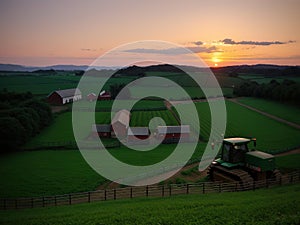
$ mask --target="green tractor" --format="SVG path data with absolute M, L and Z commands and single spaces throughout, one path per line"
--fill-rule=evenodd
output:
M 263 152 L 255 150 L 249 150 L 248 144 L 253 141 L 254 143 L 254 148 L 256 145 L 256 139 L 251 139 L 245 138 L 236 137 L 232 138 L 227 138 L 223 140 L 221 151 L 221 156 L 212 162 L 211 166 L 209 168 L 209 176 L 212 181 L 238 181 L 241 186 L 246 186 L 253 183 L 254 180 L 278 179 L 280 175 L 279 171 L 276 169 L 275 158 L 273 155 Z

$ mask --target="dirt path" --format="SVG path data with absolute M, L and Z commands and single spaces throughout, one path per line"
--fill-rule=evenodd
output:
M 300 129 L 300 125 L 297 124 L 283 119 L 273 115 L 265 112 L 253 107 L 249 106 L 238 101 L 238 99 L 226 99 L 228 100 L 235 103 L 240 105 L 251 110 L 266 116 L 273 119 L 277 121 L 285 124 L 289 126 L 293 127 L 297 129 Z
M 275 156 L 283 156 L 295 154 L 300 154 L 300 149 L 295 149 L 293 150 L 281 153 L 275 154 Z

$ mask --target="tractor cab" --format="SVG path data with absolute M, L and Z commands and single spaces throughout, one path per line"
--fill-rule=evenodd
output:
M 221 157 L 215 161 L 219 163 L 223 166 L 231 168 L 232 167 L 240 166 L 244 166 L 246 153 L 249 152 L 248 145 L 248 143 L 252 141 L 251 139 L 236 137 L 234 138 L 227 138 L 223 140 L 223 143 L 221 151 Z

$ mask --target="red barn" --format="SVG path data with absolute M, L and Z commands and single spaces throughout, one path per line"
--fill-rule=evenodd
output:
M 111 96 L 109 92 L 103 91 L 99 94 L 98 99 L 99 100 L 111 100 Z
M 51 104 L 58 105 L 62 105 L 76 101 L 80 100 L 82 97 L 81 91 L 79 89 L 75 88 L 76 89 L 72 89 L 58 90 L 54 91 L 47 96 L 47 101 Z
M 88 94 L 86 98 L 88 102 L 89 101 L 91 102 L 97 100 L 97 95 L 95 93 L 92 93 Z
M 95 138 L 96 137 L 103 137 L 110 138 L 111 136 L 111 125 L 109 124 L 93 124 L 92 127 L 92 131 L 90 136 Z
M 128 144 L 149 144 L 149 131 L 148 127 L 132 127 L 128 128 L 127 136 L 127 140 Z
M 130 116 L 130 112 L 127 110 L 124 109 L 117 112 L 112 120 L 112 128 L 114 133 L 120 137 L 126 137 L 127 133 L 127 129 L 129 126 Z
M 181 141 L 184 142 L 189 141 L 190 135 L 190 126 L 188 125 L 184 125 L 180 126 L 158 126 L 156 130 L 156 138 L 162 140 L 162 143 L 177 143 L 180 139 L 181 137 Z

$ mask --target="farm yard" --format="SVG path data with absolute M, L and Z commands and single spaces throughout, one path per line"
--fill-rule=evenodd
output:
M 114 183 L 97 174 L 83 159 L 75 144 L 72 126 L 72 104 L 67 104 L 65 110 L 54 114 L 54 121 L 23 146 L 23 150 L 36 150 L 34 151 L 25 151 L 4 155 L 0 159 L 0 175 L 1 179 L 0 192 L 0 198 L 35 197 L 56 195 L 90 191 L 106 188 L 120 188 L 124 186 Z M 257 137 L 257 149 L 274 154 L 287 151 L 300 146 L 300 135 L 299 130 L 248 109 L 234 102 L 237 101 L 292 122 L 299 124 L 298 108 L 266 100 L 251 98 L 238 98 L 231 101 L 226 99 L 227 115 L 227 127 L 225 136 Z M 18 92 L 30 90 L 38 97 L 44 97 L 56 89 L 75 88 L 80 78 L 69 72 L 60 73 L 55 75 L 32 76 L 24 75 L 19 79 L 14 76 L 0 76 L 0 80 L 4 81 L 0 86 Z M 205 150 L 210 131 L 211 115 L 207 102 L 201 100 L 201 102 L 194 102 L 200 119 L 200 139 L 193 155 L 187 165 L 173 177 L 159 184 L 162 185 L 196 183 L 207 181 L 207 172 L 198 173 L 198 163 Z M 137 151 L 125 146 L 113 137 L 100 139 L 106 146 L 110 146 L 108 152 L 117 159 L 125 163 L 136 166 L 146 166 L 160 162 L 172 154 L 177 144 L 163 144 L 150 151 Z M 149 97 L 137 102 L 132 109 L 129 127 L 148 127 L 152 118 L 159 117 L 168 125 L 173 126 L 181 125 L 176 118 L 176 111 L 172 107 L 173 113 L 165 104 L 164 99 Z M 157 208 L 157 204 L 167 201 L 177 202 L 175 211 L 186 207 L 185 203 L 187 199 L 195 199 L 195 207 L 200 202 L 210 208 L 208 202 L 215 198 L 216 204 L 219 197 L 213 193 L 210 198 L 206 196 L 180 196 L 169 199 L 137 199 L 129 202 L 133 205 L 143 204 L 153 211 Z M 182 86 L 191 97 L 196 99 L 205 97 L 202 91 L 189 79 L 182 79 L 183 74 L 148 72 L 146 76 L 158 76 L 169 78 Z M 116 112 L 110 113 L 114 100 L 96 101 L 95 124 L 110 124 Z M 288 155 L 276 155 L 277 167 L 284 173 L 299 169 L 299 154 Z M 34 209 L 35 215 L 21 213 L 14 218 L 9 216 L 1 219 L 5 224 L 17 224 L 30 217 L 33 224 L 48 220 L 45 216 L 41 217 L 42 209 Z M 217 78 L 226 97 L 232 97 L 234 85 L 238 85 L 244 81 L 241 77 L 225 77 L 218 75 Z M 144 83 L 137 92 L 160 94 L 170 91 L 172 100 L 179 100 L 183 98 L 171 87 L 150 86 Z M 81 216 L 72 215 L 67 211 L 86 208 L 96 214 L 100 211 L 88 207 L 97 206 L 101 212 L 107 212 L 97 203 L 90 203 L 90 205 L 82 205 L 66 207 L 62 206 L 61 216 L 66 212 L 73 218 L 86 222 Z M 87 101 L 86 93 L 82 93 L 82 100 L 76 102 L 76 110 L 83 117 L 91 111 L 92 102 Z M 111 79 L 104 87 L 108 89 L 110 84 L 121 83 L 129 83 L 138 77 L 132 76 L 118 76 Z M 277 196 L 276 190 L 280 190 L 285 193 L 285 197 L 290 194 L 287 190 L 297 192 L 297 185 L 271 189 Z M 189 104 L 179 104 L 175 106 L 183 109 L 183 116 L 190 121 Z M 179 164 L 176 160 L 159 171 L 170 171 Z M 117 202 L 103 202 L 110 207 L 114 207 L 113 204 L 129 204 L 128 200 L 117 200 Z M 125 108 L 130 100 L 118 100 L 119 109 Z M 237 197 L 236 204 L 244 205 L 243 199 L 252 193 L 245 193 L 244 197 Z M 224 204 L 232 200 L 232 195 L 224 194 Z M 208 88 L 208 96 L 215 97 L 215 88 Z M 92 124 L 82 123 L 83 128 L 91 130 Z M 94 215 L 94 220 L 106 221 L 102 216 Z M 50 209 L 53 216 L 57 215 L 57 209 Z M 287 216 L 286 221 L 294 221 L 295 217 Z M 158 122 L 151 125 L 152 129 L 162 124 Z M 131 91 L 131 97 L 137 97 L 138 93 Z M 60 224 L 69 223 L 68 219 L 59 221 Z M 265 195 L 263 195 L 256 200 L 263 202 Z M 105 161 L 103 165 L 110 166 L 110 162 Z M 147 220 L 138 218 L 141 224 Z M 93 83 L 94 77 L 91 77 L 89 85 Z M 259 190 L 254 193 L 264 193 L 264 190 Z M 186 217 L 182 215 L 182 220 L 189 221 Z M 195 123 L 191 121 L 190 125 L 192 129 Z M 188 148 L 191 143 L 183 143 Z M 236 193 L 235 196 L 242 196 L 242 193 Z M 55 218 L 50 223 L 57 223 Z M 129 217 L 128 224 L 133 223 Z M 225 210 L 223 206 L 219 210 Z M 280 213 L 284 212 L 280 207 Z M 107 221 L 113 221 L 115 217 Z M 246 217 L 244 221 L 249 222 Z M 287 200 L 285 204 L 290 204 Z M 291 211 L 286 211 L 287 215 Z M 273 218 L 268 218 L 273 222 Z M 96 140 L 87 140 L 91 142 Z

